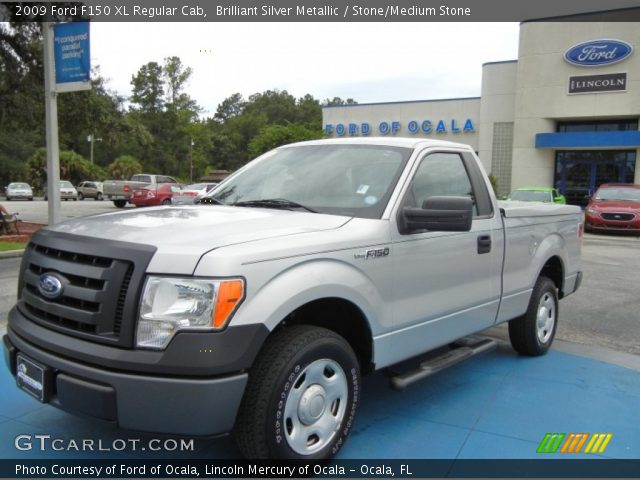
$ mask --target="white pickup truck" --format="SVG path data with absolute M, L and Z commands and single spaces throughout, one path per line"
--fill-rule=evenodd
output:
M 178 183 L 175 179 L 171 177 L 163 175 L 147 174 L 135 174 L 128 180 L 105 180 L 103 183 L 103 195 L 113 202 L 116 207 L 123 209 L 130 200 L 134 190 L 150 184 L 171 183 Z
M 361 393 L 361 375 L 385 368 L 393 372 L 391 384 L 398 389 L 493 346 L 492 340 L 470 335 L 507 321 L 512 346 L 523 355 L 541 355 L 551 346 L 558 322 L 558 300 L 576 291 L 581 281 L 580 254 L 583 226 L 580 208 L 570 206 L 497 202 L 478 159 L 469 146 L 441 141 L 393 138 L 358 138 L 306 142 L 277 148 L 248 164 L 209 193 L 199 205 L 119 212 L 72 220 L 39 231 L 26 249 L 21 266 L 18 301 L 10 313 L 4 344 L 5 359 L 20 388 L 39 399 L 67 410 L 115 422 L 128 429 L 196 436 L 233 432 L 246 457 L 315 459 L 333 456 L 344 443 L 353 424 Z M 430 355 L 410 368 L 399 369 L 396 364 L 429 351 Z

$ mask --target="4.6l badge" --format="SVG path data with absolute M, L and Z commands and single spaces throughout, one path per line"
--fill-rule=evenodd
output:
M 387 246 L 383 248 L 366 250 L 364 253 L 358 253 L 354 254 L 354 259 L 363 259 L 367 260 L 379 258 L 388 256 L 390 254 L 390 250 Z

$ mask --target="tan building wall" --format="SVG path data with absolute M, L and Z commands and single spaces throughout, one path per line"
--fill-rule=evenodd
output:
M 380 123 L 385 122 L 390 125 L 394 121 L 399 122 L 400 129 L 394 134 L 390 132 L 385 136 L 432 138 L 469 144 L 477 151 L 479 147 L 478 136 L 480 104 L 480 98 L 466 98 L 461 99 L 397 102 L 331 107 L 323 107 L 323 126 L 332 125 L 332 131 L 328 136 L 335 137 L 341 136 L 336 133 L 337 125 L 342 124 L 345 128 L 344 137 L 350 136 L 348 125 L 353 123 L 358 127 L 355 136 L 362 136 L 361 127 L 362 123 L 368 123 L 371 129 L 368 136 L 384 136 L 379 130 Z M 432 133 L 424 133 L 420 127 L 416 133 L 412 133 L 408 127 L 410 121 L 417 121 L 419 128 L 425 120 L 430 120 L 432 127 Z M 446 133 L 436 133 L 436 126 L 441 119 L 445 123 Z M 471 119 L 473 126 L 473 132 L 464 132 L 463 128 L 467 119 Z M 452 132 L 451 120 L 455 120 L 455 127 L 460 130 L 456 133 Z
M 554 149 L 535 149 L 535 139 L 536 133 L 555 132 L 557 120 L 584 120 L 628 117 L 637 119 L 640 114 L 640 36 L 640 29 L 637 23 L 603 22 L 533 22 L 521 24 L 517 69 L 514 120 L 513 172 L 512 181 L 513 187 L 528 185 L 551 186 L 554 178 L 555 154 Z M 607 38 L 622 40 L 632 45 L 634 50 L 630 57 L 618 63 L 600 67 L 582 67 L 571 65 L 563 59 L 564 52 L 575 45 L 586 41 Z M 573 95 L 567 94 L 569 76 L 602 74 L 627 72 L 627 92 L 595 93 Z M 640 167 L 636 164 L 636 183 L 640 183 Z

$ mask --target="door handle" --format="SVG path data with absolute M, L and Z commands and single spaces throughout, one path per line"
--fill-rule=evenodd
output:
M 490 235 L 482 235 L 477 237 L 477 252 L 478 254 L 482 254 L 489 253 L 491 250 L 491 245 L 492 241 Z

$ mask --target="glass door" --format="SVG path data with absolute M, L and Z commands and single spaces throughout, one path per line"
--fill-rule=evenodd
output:
M 556 167 L 554 184 L 566 197 L 569 204 L 578 205 L 584 207 L 588 203 L 589 199 L 602 183 L 634 183 L 636 151 L 618 151 L 608 150 L 606 151 L 556 151 Z

